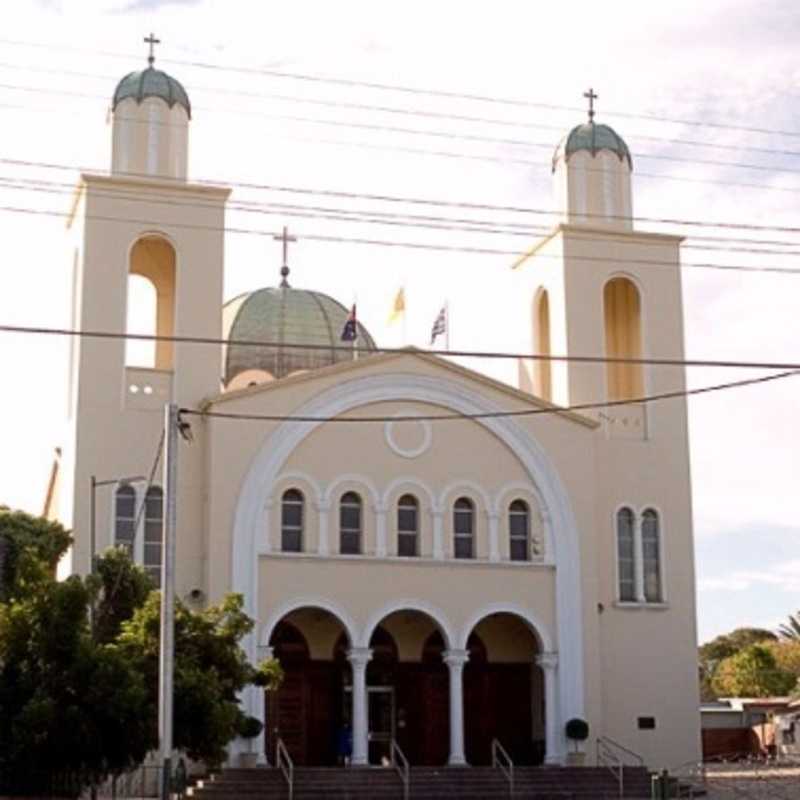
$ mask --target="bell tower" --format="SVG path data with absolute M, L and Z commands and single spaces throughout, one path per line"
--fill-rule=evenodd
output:
M 187 178 L 188 132 L 191 110 L 188 94 L 175 78 L 155 68 L 153 46 L 159 42 L 152 34 L 145 40 L 149 46 L 148 67 L 123 77 L 113 95 L 112 157 L 110 174 L 81 174 L 69 226 L 73 268 L 72 327 L 83 331 L 122 334 L 139 312 L 130 288 L 135 280 L 148 286 L 153 302 L 151 330 L 156 337 L 149 363 L 135 365 L 127 358 L 125 338 L 75 337 L 72 341 L 69 375 L 68 437 L 63 460 L 65 487 L 60 517 L 76 534 L 68 572 L 86 573 L 91 565 L 91 475 L 108 482 L 150 475 L 158 452 L 166 402 L 193 407 L 220 390 L 221 348 L 178 341 L 181 337 L 220 338 L 222 326 L 225 203 L 230 191 L 227 187 L 191 183 Z M 94 551 L 98 554 L 115 542 L 115 487 L 111 485 L 95 493 Z M 202 524 L 196 504 L 186 503 L 181 525 L 188 553 L 190 537 L 199 537 Z M 200 484 L 202 464 L 197 446 L 182 459 L 181 470 L 185 482 Z M 187 556 L 185 580 L 194 587 L 202 584 Z M 138 498 L 144 487 L 132 482 Z M 161 471 L 157 468 L 154 483 L 161 484 Z M 203 550 L 197 541 L 194 552 Z
M 515 264 L 526 306 L 521 317 L 527 321 L 523 349 L 546 355 L 591 356 L 626 359 L 650 357 L 683 358 L 683 332 L 679 251 L 680 237 L 637 231 L 633 227 L 631 182 L 633 163 L 627 143 L 609 126 L 595 122 L 597 96 L 591 88 L 584 96 L 588 99 L 588 120 L 574 127 L 557 146 L 552 163 L 558 224 Z M 683 388 L 683 377 L 679 370 L 657 371 L 636 363 L 590 363 L 555 361 L 524 361 L 519 364 L 520 387 L 559 405 L 633 400 L 646 394 Z M 643 405 L 631 404 L 597 412 L 588 411 L 617 435 L 648 437 L 647 411 Z

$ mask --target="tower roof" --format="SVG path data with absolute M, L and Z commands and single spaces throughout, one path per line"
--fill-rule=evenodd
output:
M 594 156 L 601 150 L 611 151 L 616 154 L 620 161 L 627 160 L 630 169 L 632 169 L 632 159 L 630 151 L 624 140 L 610 126 L 595 123 L 591 118 L 589 122 L 575 126 L 559 144 L 553 156 L 552 167 L 554 172 L 558 160 L 563 156 L 566 161 L 573 154 L 580 151 L 588 151 Z
M 353 359 L 354 355 L 349 349 L 336 349 L 344 346 L 340 336 L 349 312 L 342 304 L 329 296 L 320 292 L 292 288 L 286 284 L 276 288 L 263 288 L 237 297 L 225 304 L 223 312 L 225 338 L 240 340 L 267 341 L 275 344 L 264 347 L 231 344 L 227 348 L 224 361 L 224 383 L 228 383 L 237 375 L 246 370 L 264 370 L 277 380 L 294 372 L 314 369 Z M 375 342 L 364 326 L 358 323 L 358 349 L 375 349 Z M 288 347 L 283 344 L 320 345 L 319 349 L 307 349 Z
M 146 69 L 129 73 L 121 79 L 114 92 L 112 104 L 112 111 L 123 99 L 132 98 L 139 104 L 147 97 L 155 97 L 160 98 L 166 102 L 170 108 L 177 104 L 181 105 L 191 119 L 191 107 L 188 95 L 181 83 L 165 72 L 154 68 L 151 63 Z

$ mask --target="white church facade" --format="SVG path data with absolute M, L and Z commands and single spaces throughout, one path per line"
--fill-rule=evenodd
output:
M 336 764 L 340 731 L 351 728 L 353 764 L 380 763 L 394 739 L 413 764 L 488 764 L 494 738 L 520 763 L 562 763 L 573 744 L 565 737 L 565 722 L 578 717 L 589 722 L 590 740 L 580 745 L 593 761 L 597 738 L 605 737 L 639 754 L 654 768 L 699 758 L 694 569 L 686 401 L 681 397 L 650 404 L 616 402 L 684 388 L 683 371 L 626 362 L 522 361 L 514 388 L 425 352 L 376 353 L 368 330 L 359 329 L 360 357 L 338 347 L 347 309 L 322 293 L 293 288 L 286 269 L 281 284 L 223 302 L 225 188 L 187 180 L 189 100 L 183 86 L 151 65 L 122 79 L 114 95 L 112 171 L 81 176 L 69 227 L 74 278 L 73 327 L 88 331 L 125 331 L 130 275 L 145 276 L 156 289 L 158 341 L 153 368 L 127 366 L 123 339 L 78 337 L 71 344 L 68 433 L 49 512 L 75 531 L 76 540 L 63 570 L 85 574 L 94 552 L 122 543 L 157 577 L 163 509 L 159 470 L 153 485 L 146 482 L 162 433 L 165 402 L 178 403 L 193 434 L 179 453 L 177 595 L 192 605 L 215 602 L 228 592 L 240 592 L 257 627 L 245 644 L 253 660 L 274 654 L 287 674 L 280 690 L 268 696 L 253 688 L 241 699 L 249 713 L 266 722 L 265 735 L 231 745 L 232 755 L 249 749 L 270 761 L 279 736 L 297 764 Z M 553 167 L 562 219 L 516 266 L 518 306 L 509 317 L 509 348 L 555 355 L 684 358 L 678 238 L 634 230 L 631 223 L 631 155 L 619 135 L 591 118 L 569 134 L 555 152 Z M 91 476 L 118 481 L 91 499 Z M 226 347 L 182 341 L 181 337 L 234 340 Z M 609 400 L 605 408 L 565 409 Z M 245 340 L 276 343 L 259 347 L 234 343 Z

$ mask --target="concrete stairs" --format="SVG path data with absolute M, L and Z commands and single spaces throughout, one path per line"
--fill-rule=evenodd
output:
M 294 800 L 355 800 L 371 798 L 378 800 L 403 800 L 403 789 L 399 774 L 392 768 L 349 768 L 299 767 L 295 770 Z M 548 767 L 515 767 L 515 784 L 513 797 L 537 800 L 619 800 L 619 789 L 615 778 L 606 768 L 584 767 Z M 489 767 L 411 767 L 410 798 L 417 800 L 498 800 L 509 795 L 509 783 L 500 771 Z M 279 770 L 268 768 L 228 769 L 208 780 L 201 781 L 188 792 L 196 800 L 283 800 L 288 797 L 286 781 Z M 640 800 L 651 797 L 649 772 L 643 768 L 625 768 L 625 797 Z

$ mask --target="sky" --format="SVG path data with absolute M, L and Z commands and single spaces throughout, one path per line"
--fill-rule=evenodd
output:
M 800 163 L 800 64 L 795 56 L 800 17 L 792 3 L 761 0 L 647 3 L 416 2 L 244 2 L 240 0 L 21 0 L 0 9 L 0 227 L 5 255 L 0 276 L 0 324 L 67 326 L 69 319 L 69 268 L 63 218 L 41 212 L 67 212 L 79 169 L 107 170 L 110 162 L 109 100 L 120 77 L 145 65 L 144 35 L 156 31 L 157 64 L 181 80 L 192 98 L 190 178 L 550 210 L 554 207 L 548 159 L 562 134 L 585 118 L 583 93 L 590 85 L 599 94 L 597 120 L 612 125 L 629 143 L 634 159 L 634 214 L 641 217 L 796 228 L 764 231 L 712 227 L 680 228 L 694 237 L 725 237 L 723 243 L 691 238 L 683 245 L 683 263 L 795 267 Z M 523 250 L 537 238 L 348 222 L 312 217 L 285 204 L 542 225 L 546 217 L 251 189 L 235 186 L 233 200 L 285 205 L 268 213 L 230 212 L 227 225 L 271 234 L 287 223 L 300 240 L 290 251 L 291 284 L 328 293 L 347 304 L 357 299 L 360 318 L 382 345 L 426 344 L 431 324 L 445 299 L 451 308 L 451 346 L 458 349 L 507 350 L 513 333 L 502 309 L 515 291 L 509 257 L 308 240 L 304 234 L 507 250 Z M 798 378 L 689 400 L 700 641 L 742 625 L 774 627 L 800 607 Z M 800 361 L 800 276 L 686 267 L 682 272 L 687 357 L 691 359 Z M 0 334 L 4 392 L 0 396 L 0 502 L 40 513 L 54 447 L 61 441 L 66 401 L 66 343 L 61 339 Z M 281 247 L 268 236 L 251 233 L 226 236 L 225 298 L 278 281 Z M 687 375 L 691 387 L 750 376 L 743 371 L 692 368 Z M 408 308 L 405 332 L 386 324 L 394 293 L 404 285 Z M 472 361 L 467 364 L 511 383 L 514 365 Z M 347 80 L 410 87 L 416 91 L 394 91 L 347 84 Z M 675 225 L 639 222 L 642 229 L 676 231 Z M 296 74 L 339 81 L 297 79 Z M 772 248 L 782 253 L 741 252 Z

